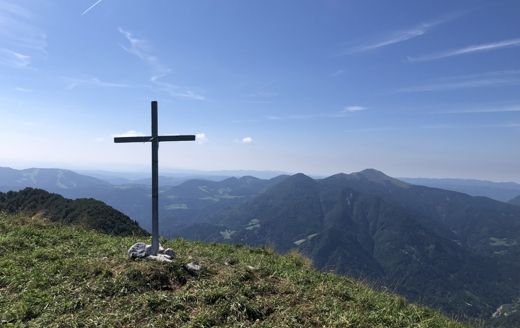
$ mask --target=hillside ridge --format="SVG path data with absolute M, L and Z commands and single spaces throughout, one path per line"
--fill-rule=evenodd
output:
M 50 193 L 40 189 L 26 188 L 20 191 L 12 191 L 5 193 L 0 193 L 0 211 L 5 211 L 9 213 L 16 213 L 21 212 L 31 216 L 35 215 L 44 217 L 52 221 L 78 225 L 105 233 L 124 236 L 135 235 L 147 235 L 148 233 L 144 230 L 134 221 L 127 216 L 102 202 L 94 199 L 79 199 L 73 200 L 67 199 L 57 194 Z

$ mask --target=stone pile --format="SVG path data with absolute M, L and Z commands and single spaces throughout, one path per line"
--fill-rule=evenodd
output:
M 174 260 L 176 255 L 174 250 L 170 248 L 165 249 L 160 245 L 157 255 L 152 255 L 152 246 L 141 242 L 137 242 L 129 248 L 128 253 L 129 258 L 134 259 L 142 258 L 148 260 L 154 260 L 162 262 L 171 262 Z

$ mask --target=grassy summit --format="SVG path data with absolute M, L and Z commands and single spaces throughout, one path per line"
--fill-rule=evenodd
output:
M 116 237 L 79 227 L 53 223 L 39 216 L 15 215 L 2 212 L 0 216 L 0 326 L 64 327 L 101 326 L 128 327 L 209 327 L 213 326 L 300 327 L 463 327 L 463 325 L 448 319 L 437 312 L 421 306 L 409 304 L 402 298 L 385 292 L 376 292 L 364 284 L 348 278 L 319 272 L 311 268 L 307 260 L 294 253 L 282 256 L 276 255 L 270 250 L 231 245 L 207 244 L 182 240 L 166 241 L 163 245 L 176 249 L 178 257 L 174 264 L 127 260 L 126 249 L 137 240 L 146 241 L 146 237 Z M 200 273 L 190 274 L 182 265 L 192 261 L 198 262 L 204 267 Z

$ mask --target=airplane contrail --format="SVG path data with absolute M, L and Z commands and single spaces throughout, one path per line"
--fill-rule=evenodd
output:
M 89 7 L 83 12 L 82 13 L 81 15 L 83 15 L 87 13 L 100 3 L 104 0 L 99 0 L 97 1 L 92 5 Z

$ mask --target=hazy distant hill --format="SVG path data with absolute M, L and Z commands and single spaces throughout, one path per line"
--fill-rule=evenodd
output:
M 221 181 L 191 180 L 185 182 L 177 186 L 166 188 L 161 192 L 160 207 L 162 218 L 161 222 L 162 226 L 161 229 L 167 236 L 180 226 L 188 226 L 202 222 L 219 210 L 245 203 L 286 178 L 286 176 L 281 176 L 267 180 L 260 179 L 250 176 L 245 176 L 240 178 L 229 178 Z
M 289 177 L 242 205 L 222 210 L 209 218 L 206 224 L 200 224 L 177 232 L 185 237 L 257 245 L 272 245 L 281 252 L 295 248 L 310 256 L 317 267 L 360 277 L 367 277 L 393 288 L 413 300 L 441 308 L 450 313 L 487 317 L 501 304 L 510 302 L 520 294 L 520 208 L 482 197 L 472 197 L 461 193 L 407 184 L 374 170 L 367 170 L 353 174 L 338 174 L 322 180 L 315 180 L 301 174 Z
M 461 192 L 474 196 L 483 196 L 505 202 L 520 194 L 520 184 L 512 182 L 496 182 L 468 179 L 443 179 L 421 178 L 400 178 L 400 180 L 413 184 Z
M 19 190 L 27 187 L 38 188 L 57 193 L 68 198 L 75 198 L 88 197 L 100 200 L 138 221 L 141 226 L 146 229 L 151 229 L 151 189 L 147 180 L 116 180 L 124 178 L 114 176 L 109 176 L 110 172 L 92 172 L 98 176 L 116 182 L 132 181 L 132 183 L 119 183 L 111 184 L 103 180 L 61 169 L 38 169 L 16 170 L 8 168 L 0 168 L 0 191 Z M 247 176 L 239 178 L 227 178 L 219 181 L 198 179 L 181 181 L 185 178 L 160 178 L 160 207 L 161 233 L 166 236 L 179 225 L 192 225 L 219 209 L 238 204 L 248 200 L 285 177 L 281 176 L 267 180 Z
M 111 188 L 110 183 L 89 176 L 81 175 L 69 170 L 57 169 L 50 169 L 34 168 L 22 170 L 17 170 L 0 166 L 0 191 L 19 190 L 27 187 L 38 188 L 57 193 L 70 198 L 88 197 L 92 197 L 98 193 Z
M 270 179 L 287 173 L 279 171 L 240 170 L 229 170 L 213 171 L 191 170 L 167 170 L 161 170 L 160 180 L 160 184 L 164 186 L 174 186 L 189 180 L 198 180 L 221 181 L 232 177 L 253 176 L 262 179 Z M 79 173 L 97 178 L 115 184 L 151 184 L 150 171 L 126 172 L 120 172 L 96 170 L 78 170 Z
M 59 195 L 50 193 L 40 189 L 27 188 L 20 191 L 12 191 L 5 193 L 0 193 L 0 211 L 5 211 L 9 213 L 23 213 L 30 216 L 34 215 L 44 217 L 52 221 L 77 225 L 114 235 L 124 236 L 135 235 L 144 235 L 148 234 L 127 216 L 113 209 L 102 202 L 92 199 L 80 199 L 74 200 L 66 199 Z

